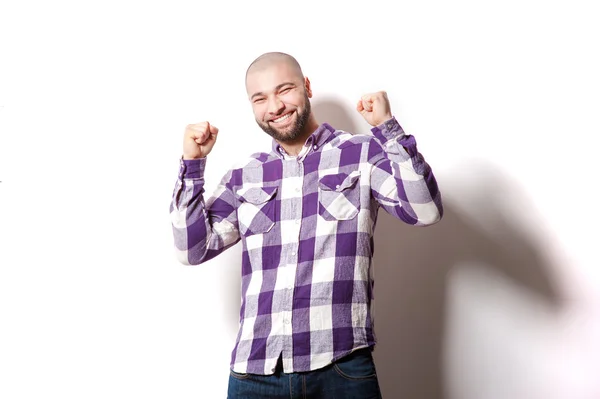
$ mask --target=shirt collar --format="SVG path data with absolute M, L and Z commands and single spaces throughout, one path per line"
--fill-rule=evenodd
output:
M 308 137 L 299 155 L 301 157 L 307 154 L 311 151 L 315 151 L 320 150 L 322 146 L 328 142 L 332 137 L 335 130 L 332 126 L 327 123 L 323 123 Z M 272 144 L 272 150 L 278 157 L 283 158 L 286 156 L 288 156 L 285 150 L 277 141 L 273 139 Z

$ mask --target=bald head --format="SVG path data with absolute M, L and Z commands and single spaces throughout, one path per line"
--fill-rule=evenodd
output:
M 297 77 L 303 80 L 304 78 L 303 73 L 299 64 L 295 58 L 288 54 L 280 52 L 270 52 L 261 55 L 251 63 L 246 72 L 246 83 L 249 74 L 259 71 L 263 71 L 279 64 L 285 64 L 293 70 Z
M 304 77 L 299 64 L 295 58 L 287 54 L 278 52 L 264 53 L 252 62 L 246 73 L 246 90 L 257 123 L 264 131 L 280 143 L 285 143 L 288 154 L 297 154 L 309 135 L 319 127 L 311 110 L 310 100 L 312 93 L 310 82 L 308 78 Z

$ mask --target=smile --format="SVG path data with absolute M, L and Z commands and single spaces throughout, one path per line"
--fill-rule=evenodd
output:
M 276 119 L 271 120 L 271 122 L 278 123 L 284 122 L 285 121 L 290 118 L 293 113 L 293 111 Z

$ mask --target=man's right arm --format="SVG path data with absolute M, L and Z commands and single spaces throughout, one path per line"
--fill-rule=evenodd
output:
M 187 160 L 182 158 L 180 162 L 180 173 L 173 194 L 170 210 L 176 254 L 180 262 L 187 265 L 195 265 L 208 261 L 235 244 L 240 240 L 237 222 L 236 199 L 230 185 L 231 171 L 224 177 L 213 195 L 205 202 L 203 197 L 204 191 L 204 172 L 207 158 L 193 159 Z
M 196 265 L 213 258 L 236 243 L 240 240 L 237 219 L 237 200 L 230 186 L 231 172 L 226 175 L 211 198 L 205 202 L 203 197 L 204 191 L 204 173 L 207 155 L 212 151 L 217 139 L 219 129 L 207 121 L 188 125 L 185 130 L 183 141 L 183 154 L 180 164 L 180 172 L 173 194 L 170 210 L 177 256 L 181 263 L 188 265 Z

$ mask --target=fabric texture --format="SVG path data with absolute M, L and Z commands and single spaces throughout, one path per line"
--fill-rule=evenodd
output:
M 240 241 L 242 245 L 241 275 L 242 291 L 239 332 L 232 352 L 231 369 L 237 373 L 274 374 L 280 354 L 285 373 L 310 371 L 324 367 L 357 349 L 375 346 L 373 311 L 373 236 L 379 207 L 404 222 L 416 226 L 426 226 L 437 222 L 442 216 L 441 196 L 431 169 L 417 149 L 415 137 L 405 133 L 396 119 L 392 119 L 372 129 L 372 134 L 356 135 L 335 129 L 325 122 L 309 137 L 299 156 L 289 156 L 275 140 L 271 152 L 255 154 L 226 173 L 212 197 L 204 201 L 204 172 L 208 158 L 182 161 L 170 208 L 177 256 L 183 264 L 195 265 L 208 261 Z
M 307 399 L 381 399 L 381 393 L 374 363 L 370 349 L 360 349 L 350 354 L 330 365 L 314 371 L 301 373 L 284 373 L 280 362 L 278 363 L 274 374 L 268 375 L 241 374 L 230 371 L 227 399 Z

